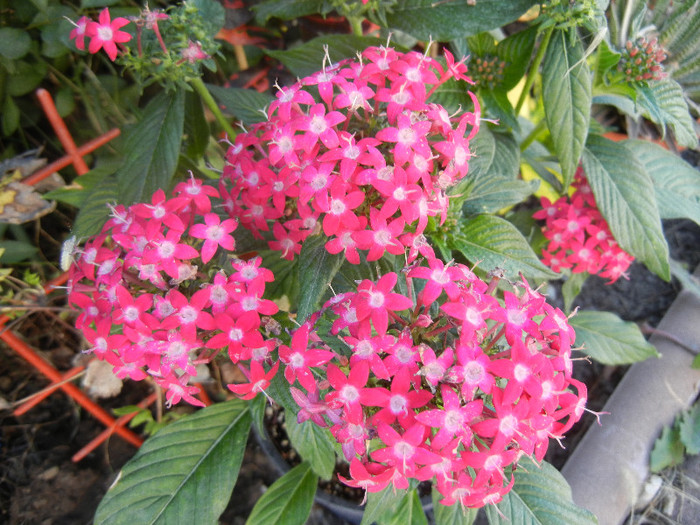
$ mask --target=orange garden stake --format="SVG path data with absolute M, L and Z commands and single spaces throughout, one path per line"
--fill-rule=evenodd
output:
M 104 425 L 106 429 L 85 447 L 73 456 L 73 462 L 80 461 L 114 432 L 131 444 L 139 448 L 144 440 L 125 427 L 131 418 L 127 415 L 116 420 L 107 411 L 93 401 L 69 379 L 80 373 L 83 367 L 76 367 L 63 374 L 42 358 L 38 353 L 4 325 L 11 319 L 4 314 L 0 319 L 0 339 L 51 381 L 51 385 L 30 398 L 18 407 L 13 414 L 17 416 L 25 413 L 52 393 L 59 389 L 66 393 Z M 72 164 L 79 175 L 86 174 L 90 170 L 82 157 L 120 135 L 119 129 L 114 129 L 78 148 L 69 131 L 57 111 L 49 92 L 40 88 L 36 93 L 41 105 L 67 154 L 63 157 L 24 179 L 25 184 L 34 185 L 56 171 Z M 64 284 L 69 276 L 65 273 L 46 284 L 45 292 L 49 293 L 57 286 Z M 155 400 L 155 393 L 144 400 L 138 405 L 145 408 Z

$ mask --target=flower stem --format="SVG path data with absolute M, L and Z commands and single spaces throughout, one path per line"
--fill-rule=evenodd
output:
M 515 111 L 516 116 L 519 115 L 525 100 L 534 82 L 540 65 L 543 59 L 554 29 L 554 26 L 550 26 L 547 30 L 543 38 L 529 73 L 527 77 L 525 85 L 516 104 Z
M 363 21 L 362 17 L 350 16 L 349 15 L 348 20 L 350 24 L 354 35 L 359 36 L 363 36 L 362 21 Z
M 196 77 L 189 80 L 190 84 L 200 96 L 205 105 L 208 107 L 216 119 L 228 136 L 228 140 L 234 140 L 236 133 L 231 125 L 222 113 L 217 103 L 207 89 L 204 83 L 200 77 Z
M 542 131 L 545 126 L 545 119 L 541 119 L 537 124 L 532 130 L 525 138 L 520 145 L 520 150 L 525 151 L 535 140 L 538 134 Z

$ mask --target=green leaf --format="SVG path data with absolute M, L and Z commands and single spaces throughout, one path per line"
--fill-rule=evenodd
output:
M 119 2 L 119 0 L 81 0 L 81 9 L 98 8 L 111 6 Z
M 664 427 L 661 436 L 656 440 L 650 456 L 650 470 L 653 472 L 658 472 L 668 467 L 679 465 L 683 462 L 684 456 L 684 446 L 681 440 L 679 427 L 675 425 Z
M 298 269 L 298 277 L 299 295 L 297 305 L 297 321 L 302 324 L 309 315 L 317 310 L 322 296 L 328 290 L 328 286 L 344 261 L 343 253 L 331 254 L 326 250 L 325 245 L 328 239 L 323 235 L 319 234 L 308 238 L 304 242 L 299 256 Z
M 3 106 L 2 123 L 3 136 L 8 136 L 15 132 L 15 130 L 19 127 L 20 119 L 20 112 L 12 97 L 8 96 L 5 99 Z
M 43 60 L 35 63 L 30 63 L 23 61 L 15 62 L 15 71 L 8 76 L 6 83 L 7 94 L 11 96 L 18 97 L 29 93 L 39 86 L 46 75 L 48 70 L 48 66 Z
M 538 2 L 531 0 L 513 0 L 506 2 L 499 0 L 477 0 L 473 6 L 464 1 L 403 0 L 393 7 L 387 18 L 389 28 L 400 30 L 411 35 L 420 40 L 432 40 L 444 42 L 490 30 L 504 25 L 516 19 Z
M 265 94 L 249 89 L 236 88 L 232 87 L 228 88 L 207 84 L 206 86 L 214 98 L 223 106 L 221 110 L 248 125 L 264 121 L 266 120 L 264 111 L 267 106 L 274 98 L 268 94 Z
M 482 270 L 489 271 L 497 267 L 505 271 L 507 278 L 514 279 L 518 278 L 520 273 L 536 280 L 545 280 L 558 277 L 555 273 L 541 263 L 522 234 L 508 221 L 499 217 L 490 215 L 481 215 L 466 221 L 448 241 L 449 248 L 460 252 L 471 262 L 478 265 Z
M 193 92 L 187 92 L 185 96 L 185 116 L 183 130 L 186 137 L 185 139 L 187 155 L 192 158 L 197 159 L 201 158 L 204 154 L 208 145 L 211 132 L 209 125 L 205 117 L 204 111 L 201 99 Z
M 380 521 L 383 517 L 393 513 L 396 508 L 402 500 L 407 491 L 405 490 L 396 490 L 393 486 L 389 486 L 380 491 L 367 494 L 367 501 L 362 518 L 361 525 L 371 525 Z
M 597 53 L 598 53 L 597 58 L 595 75 L 596 79 L 604 79 L 610 70 L 616 67 L 620 60 L 621 54 L 612 50 L 606 40 L 602 40 L 599 45 Z
M 123 468 L 117 482 L 109 490 L 98 507 L 95 519 L 95 525 L 169 524 L 184 523 L 215 524 L 228 503 L 241 465 L 251 422 L 249 410 L 245 402 L 235 400 L 217 404 L 180 419 L 164 428 L 145 442 L 137 453 Z
M 432 491 L 433 511 L 436 524 L 445 525 L 472 525 L 476 519 L 479 509 L 465 508 L 458 504 L 448 506 L 438 503 L 442 496 L 434 488 Z
M 124 149 L 128 154 L 124 163 L 115 175 L 119 182 L 119 199 L 121 203 L 128 204 L 150 200 L 151 195 L 158 189 L 165 189 L 169 186 L 176 169 L 183 134 L 185 98 L 183 89 L 170 93 L 162 93 L 154 98 L 147 106 L 140 121 L 126 133 Z
M 580 292 L 589 274 L 585 272 L 579 273 L 571 274 L 567 280 L 564 283 L 562 287 L 562 294 L 564 302 L 564 312 L 570 313 L 573 302 Z
M 512 105 L 505 90 L 500 87 L 492 90 L 481 90 L 480 94 L 486 106 L 492 115 L 500 121 L 501 126 L 506 126 L 514 129 L 519 130 L 519 124 Z
M 497 54 L 506 64 L 504 70 L 503 81 L 500 87 L 505 90 L 508 91 L 516 86 L 527 70 L 534 47 L 537 35 L 538 26 L 531 26 L 531 27 L 513 34 L 498 43 L 497 50 Z
M 281 525 L 303 525 L 309 516 L 317 487 L 318 479 L 307 462 L 303 462 L 288 472 L 274 483 L 270 487 L 257 502 L 246 522 L 246 525 L 270 524 Z
M 208 28 L 212 37 L 218 33 L 221 28 L 223 28 L 226 21 L 226 12 L 224 6 L 219 2 L 215 0 L 191 0 L 191 3 L 197 7 L 200 16 L 201 16 Z
M 31 39 L 28 31 L 13 27 L 2 27 L 0 30 L 0 54 L 6 58 L 12 60 L 16 60 L 21 58 L 29 52 L 31 45 Z
M 0 263 L 5 264 L 14 264 L 33 258 L 38 253 L 38 249 L 32 244 L 24 241 L 16 240 L 2 240 L 0 243 Z
M 700 453 L 700 404 L 696 403 L 691 409 L 683 413 L 680 423 L 680 439 L 686 449 L 687 453 L 695 455 Z
M 571 45 L 571 36 L 569 31 L 555 29 L 545 55 L 542 76 L 542 91 L 545 114 L 555 150 L 560 163 L 564 180 L 564 187 L 568 187 L 575 174 L 588 132 L 591 104 L 591 81 L 588 66 L 584 58 L 583 46 L 577 35 L 575 39 L 575 45 Z
M 102 227 L 107 220 L 109 212 L 106 204 L 115 202 L 119 191 L 119 184 L 116 178 L 112 176 L 108 176 L 104 178 L 87 194 L 79 212 L 74 222 L 72 234 L 78 238 L 84 238 L 99 233 Z
M 105 178 L 114 173 L 114 166 L 108 164 L 105 166 L 99 166 L 80 176 L 79 180 L 74 180 L 72 184 L 55 189 L 44 194 L 44 198 L 50 200 L 56 200 L 80 208 L 85 201 L 92 190 Z
M 572 499 L 571 490 L 568 484 L 561 474 L 552 466 L 544 461 L 540 466 L 526 456 L 519 463 L 520 467 L 514 474 L 515 482 L 512 490 L 506 494 L 497 507 L 505 518 L 501 517 L 493 506 L 486 506 L 486 513 L 490 524 L 529 525 L 580 525 L 597 524 L 597 520 L 591 512 L 575 505 Z
M 647 85 L 641 85 L 637 87 L 637 103 L 641 110 L 643 115 L 662 127 L 662 131 L 665 137 L 665 130 L 667 126 L 671 128 L 679 145 L 691 148 L 698 147 L 698 138 L 695 131 L 693 121 L 690 115 L 687 103 L 685 101 L 682 88 L 676 81 L 670 78 L 665 78 L 651 82 Z
M 520 180 L 510 180 L 495 177 L 491 178 L 482 178 L 469 196 L 464 202 L 463 211 L 465 215 L 470 215 L 482 213 L 494 213 L 509 206 L 522 202 L 536 191 L 539 186 L 539 181 L 535 180 L 528 181 Z
M 622 365 L 642 361 L 652 357 L 660 357 L 654 346 L 647 342 L 636 324 L 624 321 L 613 313 L 600 311 L 580 311 L 568 321 L 576 333 L 576 345 L 582 347 L 583 351 L 597 361 L 609 365 Z
M 623 144 L 617 143 L 599 136 L 590 135 L 583 157 L 583 168 L 594 195 L 598 207 L 620 247 L 644 263 L 650 270 L 666 280 L 670 278 L 668 258 L 668 246 L 664 238 L 658 209 L 654 197 L 654 188 L 651 180 L 632 152 Z
M 403 497 L 399 503 L 397 508 L 390 519 L 381 520 L 382 525 L 429 525 L 416 489 L 410 489 Z
M 662 147 L 647 141 L 631 140 L 624 143 L 630 149 L 635 157 L 642 165 L 653 181 L 659 213 L 662 219 L 679 218 L 688 218 L 700 225 L 700 172 L 678 156 L 670 152 Z
M 472 111 L 474 105 L 468 91 L 470 86 L 464 82 L 450 78 L 437 88 L 431 96 L 429 100 L 431 103 L 440 104 L 451 114 L 458 112 L 468 111 Z
M 264 25 L 270 18 L 275 17 L 284 20 L 289 20 L 321 12 L 324 4 L 324 0 L 267 0 L 252 6 L 252 9 L 255 13 L 256 19 L 260 24 Z
M 386 44 L 384 40 L 372 37 L 361 37 L 353 35 L 339 35 L 335 34 L 317 37 L 305 43 L 285 51 L 265 50 L 265 53 L 281 62 L 295 75 L 299 77 L 304 77 L 321 70 L 325 55 L 324 46 L 327 46 L 330 59 L 334 63 L 347 58 L 355 58 L 357 52 L 371 46 Z
M 335 452 L 329 431 L 320 427 L 313 422 L 308 420 L 299 424 L 292 413 L 292 417 L 286 417 L 286 426 L 288 435 L 293 446 L 301 455 L 304 460 L 309 462 L 312 469 L 321 479 L 330 480 L 335 469 L 336 459 Z

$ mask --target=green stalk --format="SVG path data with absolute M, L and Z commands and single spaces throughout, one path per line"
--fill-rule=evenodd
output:
M 363 36 L 363 32 L 362 25 L 363 18 L 355 16 L 348 16 L 348 20 L 351 26 L 354 35 L 359 36 Z
M 208 90 L 200 77 L 194 77 L 189 82 L 190 84 L 200 96 L 205 105 L 208 107 L 220 125 L 228 136 L 228 140 L 233 140 L 237 134 L 231 125 L 223 115 L 218 105 Z
M 532 130 L 525 138 L 520 145 L 520 150 L 525 151 L 534 141 L 539 133 L 540 133 L 545 126 L 545 120 L 542 118 Z
M 525 100 L 534 82 L 540 65 L 543 59 L 554 29 L 554 26 L 550 26 L 544 36 L 541 43 L 536 56 L 528 74 L 525 85 L 516 104 L 515 111 L 516 116 L 519 115 Z

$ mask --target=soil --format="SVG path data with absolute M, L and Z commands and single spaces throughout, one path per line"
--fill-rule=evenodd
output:
M 113 437 L 78 464 L 71 462 L 71 456 L 102 431 L 103 427 L 59 391 L 20 417 L 13 417 L 10 409 L 0 410 L 0 522 L 12 525 L 79 525 L 91 523 L 96 507 L 120 468 L 137 451 L 118 437 Z M 576 302 L 582 308 L 595 309 L 617 312 L 623 319 L 652 326 L 656 325 L 681 289 L 676 281 L 664 282 L 636 263 L 631 267 L 629 281 L 622 279 L 612 285 L 593 277 L 588 280 Z M 62 319 L 54 315 L 36 313 L 25 317 L 13 327 L 32 345 L 43 350 L 42 355 L 63 372 L 74 366 L 79 345 L 77 337 Z M 255 502 L 277 476 L 255 440 L 250 439 L 233 498 L 220 520 L 221 525 L 243 525 Z M 0 343 L 0 402 L 11 405 L 47 385 L 48 381 L 5 345 Z M 671 250 L 671 256 L 693 270 L 700 262 L 700 227 L 690 221 L 667 221 L 664 226 Z M 589 385 L 589 409 L 600 411 L 627 368 L 578 363 L 576 374 Z M 589 416 L 567 436 L 565 450 L 552 443 L 547 459 L 559 468 L 595 418 Z M 136 403 L 146 396 L 145 384 L 128 382 L 119 396 L 99 402 L 107 409 Z M 347 523 L 315 505 L 308 524 L 315 525 Z M 556 292 L 549 297 L 556 302 Z

